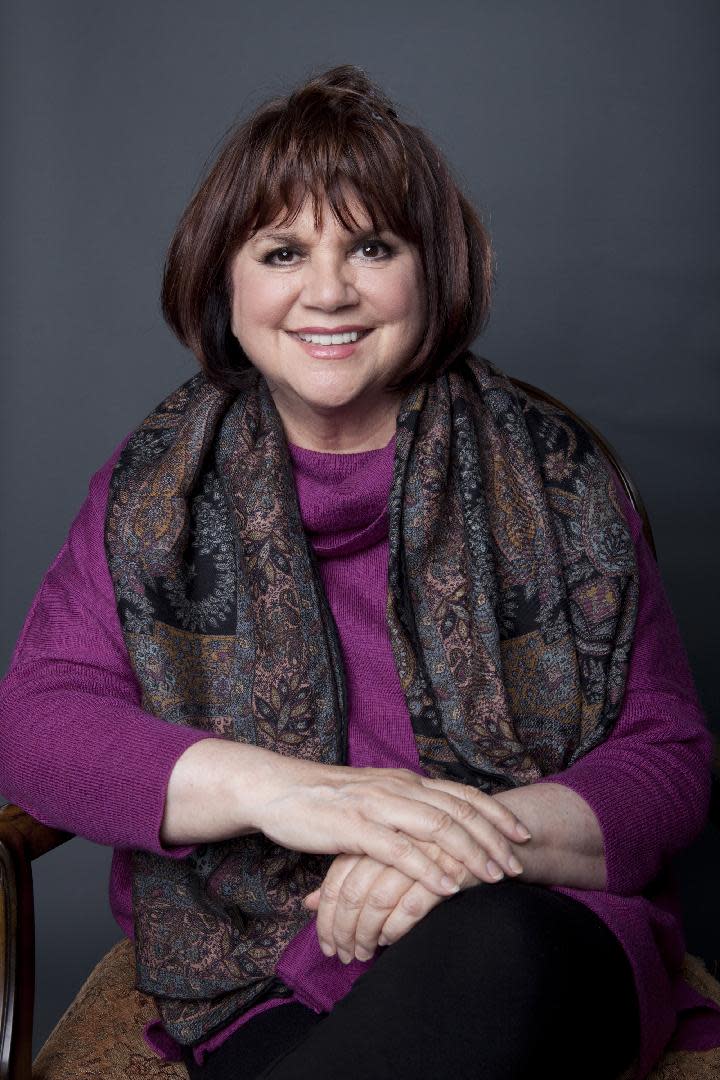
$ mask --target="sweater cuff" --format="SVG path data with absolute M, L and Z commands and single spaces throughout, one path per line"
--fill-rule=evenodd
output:
M 700 712 L 685 702 L 680 703 L 687 720 L 690 712 L 696 713 L 696 729 L 686 729 L 684 738 L 672 733 L 673 707 L 677 710 L 679 702 L 663 694 L 630 692 L 624 706 L 625 722 L 636 727 L 637 737 L 611 737 L 565 770 L 542 778 L 537 782 L 562 784 L 577 793 L 593 809 L 602 833 L 607 878 L 605 891 L 619 895 L 638 895 L 656 878 L 669 858 L 692 842 L 702 829 L 707 817 L 709 798 L 709 772 L 706 768 L 710 738 Z M 655 737 L 643 735 L 643 728 L 655 730 Z M 662 719 L 668 722 L 662 731 Z

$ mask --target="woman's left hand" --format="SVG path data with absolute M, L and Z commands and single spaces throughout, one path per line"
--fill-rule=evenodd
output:
M 334 859 L 321 887 L 305 898 L 305 906 L 317 912 L 317 933 L 322 951 L 327 955 L 337 954 L 342 963 L 348 963 L 355 957 L 360 960 L 370 960 L 378 945 L 392 944 L 403 936 L 433 908 L 445 898 L 432 892 L 400 871 L 369 856 L 342 853 Z M 427 855 L 460 881 L 462 889 L 481 882 L 434 843 L 425 842 L 421 845 Z

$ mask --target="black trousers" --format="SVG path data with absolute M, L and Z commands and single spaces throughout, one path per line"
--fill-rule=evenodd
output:
M 442 902 L 395 944 L 389 947 L 330 1013 L 319 1015 L 294 1002 L 257 1015 L 197 1066 L 186 1050 L 185 1061 L 191 1080 L 444 1080 L 517 1080 L 548 1074 L 555 1080 L 613 1080 L 634 1060 L 639 1042 L 638 1007 L 631 968 L 623 950 L 612 933 L 589 909 L 571 898 L 536 885 L 507 881 L 468 889 Z

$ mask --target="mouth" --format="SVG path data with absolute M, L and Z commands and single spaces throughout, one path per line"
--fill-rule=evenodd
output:
M 297 332 L 287 331 L 290 335 L 307 344 L 312 344 L 316 346 L 337 346 L 354 344 L 368 336 L 372 332 L 372 328 L 359 330 L 330 332 L 326 333 Z
M 371 333 L 373 328 L 332 333 L 288 332 L 306 354 L 315 359 L 325 361 L 337 361 L 345 359 L 352 355 L 360 343 Z

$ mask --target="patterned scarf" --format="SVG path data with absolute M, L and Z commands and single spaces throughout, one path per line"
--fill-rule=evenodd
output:
M 528 398 L 490 363 L 467 352 L 450 371 L 408 393 L 400 406 L 389 507 L 388 630 L 422 765 L 428 775 L 450 778 L 492 793 L 562 770 L 607 738 L 621 707 L 637 610 L 638 583 L 633 545 L 604 459 L 585 429 L 562 410 Z M 228 396 L 199 372 L 164 400 L 133 433 L 113 472 L 105 531 L 106 550 L 126 645 L 142 691 L 142 708 L 168 721 L 210 730 L 218 736 L 323 763 L 345 763 L 347 742 L 346 692 L 338 633 L 301 520 L 284 428 L 265 381 L 259 372 L 250 390 Z M 257 833 L 199 846 L 186 858 L 172 859 L 137 850 L 132 858 L 138 989 L 154 996 L 166 1029 L 183 1045 L 205 1038 L 235 1014 L 284 989 L 273 972 L 283 950 L 311 917 L 301 899 L 320 884 L 333 857 L 289 851 Z

